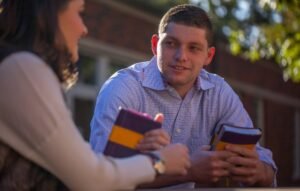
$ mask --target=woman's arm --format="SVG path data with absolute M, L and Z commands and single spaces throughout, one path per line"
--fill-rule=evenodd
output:
M 107 158 L 103 156 L 94 154 L 89 146 L 83 139 L 78 131 L 64 102 L 59 83 L 55 75 L 50 68 L 37 57 L 29 53 L 18 53 L 11 56 L 3 62 L 0 68 L 0 89 L 2 90 L 0 103 L 1 107 L 1 139 L 23 155 L 51 172 L 67 185 L 71 190 L 101 190 L 132 189 L 139 183 L 150 181 L 154 179 L 155 173 L 150 160 L 145 156 L 136 156 L 129 159 L 116 160 Z

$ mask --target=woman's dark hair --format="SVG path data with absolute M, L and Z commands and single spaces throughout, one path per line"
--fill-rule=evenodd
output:
M 71 55 L 66 47 L 64 38 L 63 38 L 58 25 L 58 14 L 66 8 L 70 0 L 0 0 L 0 43 L 6 45 L 17 47 L 19 49 L 33 52 L 42 58 L 55 72 L 61 82 L 68 86 L 69 85 L 77 81 L 77 68 L 75 64 L 71 62 Z

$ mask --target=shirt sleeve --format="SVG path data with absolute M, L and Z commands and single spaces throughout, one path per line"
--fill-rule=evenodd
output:
M 241 101 L 238 96 L 226 82 L 224 81 L 222 89 L 219 96 L 220 103 L 219 105 L 223 108 L 220 108 L 221 113 L 219 114 L 221 115 L 220 120 L 217 125 L 216 128 L 218 129 L 221 125 L 225 123 L 243 127 L 248 127 L 252 128 L 253 124 L 250 118 Z M 272 152 L 270 150 L 263 147 L 258 143 L 256 146 L 256 149 L 259 156 L 260 160 L 266 163 L 272 167 L 275 173 L 274 179 L 273 182 L 273 186 L 276 186 L 277 184 L 276 180 L 277 168 L 272 156 Z
M 29 53 L 17 53 L 4 60 L 0 68 L 0 88 L 2 91 L 0 101 L 0 128 L 1 132 L 0 139 L 12 147 L 24 156 L 38 164 L 54 174 L 72 190 L 125 190 L 132 189 L 138 184 L 154 180 L 155 173 L 150 161 L 147 157 L 140 155 L 125 159 L 116 159 L 104 157 L 103 155 L 97 155 L 93 152 L 88 144 L 84 141 L 76 127 L 66 106 L 63 99 L 58 80 L 50 68 L 41 60 L 35 56 Z

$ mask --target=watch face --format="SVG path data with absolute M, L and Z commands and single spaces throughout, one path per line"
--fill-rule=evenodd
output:
M 160 156 L 158 153 L 152 152 L 148 152 L 150 153 L 145 153 L 145 155 L 149 156 L 152 160 L 153 166 L 157 175 L 160 175 L 165 173 L 166 169 L 164 161 Z
M 163 161 L 159 160 L 155 162 L 154 166 L 155 170 L 159 173 L 157 174 L 164 174 L 166 169 L 165 170 L 165 165 Z

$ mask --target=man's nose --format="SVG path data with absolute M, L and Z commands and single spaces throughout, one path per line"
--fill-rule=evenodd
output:
M 180 62 L 185 61 L 187 60 L 187 55 L 186 51 L 184 47 L 180 47 L 178 48 L 177 49 L 175 55 L 175 59 L 178 61 L 182 61 Z

